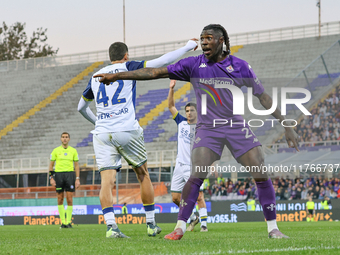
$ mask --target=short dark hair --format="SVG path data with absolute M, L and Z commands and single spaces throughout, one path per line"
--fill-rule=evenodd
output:
M 206 26 L 202 29 L 205 30 L 212 30 L 222 32 L 222 36 L 223 34 L 225 45 L 226 43 L 227 54 L 230 54 L 230 46 L 229 37 L 227 32 L 225 28 L 219 24 L 211 24 Z
M 63 132 L 61 135 L 62 138 L 62 135 L 67 134 L 69 137 L 70 139 L 70 134 L 67 132 Z
M 128 52 L 128 48 L 126 44 L 121 42 L 116 42 L 112 44 L 111 44 L 109 48 L 109 56 L 111 61 L 122 60 L 127 52 Z
M 188 107 L 193 106 L 197 112 L 197 107 L 195 103 L 190 102 L 185 105 L 185 109 Z

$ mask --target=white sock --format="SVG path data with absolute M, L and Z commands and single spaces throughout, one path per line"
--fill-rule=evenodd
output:
M 104 214 L 104 218 L 108 227 L 110 224 L 114 229 L 117 228 L 117 225 L 115 221 L 115 217 L 113 212 L 109 212 L 109 213 Z
M 151 223 L 155 225 L 155 211 L 153 210 L 149 211 L 145 211 L 146 219 L 146 223 Z
M 278 228 L 276 220 L 271 220 L 267 221 L 268 234 L 269 233 L 273 230 L 276 229 L 278 229 Z
M 177 223 L 176 227 L 175 228 L 175 229 L 180 228 L 182 229 L 183 233 L 184 234 L 186 230 L 186 222 L 181 220 L 178 220 Z
M 207 208 L 200 208 L 199 210 L 199 214 L 201 221 L 201 227 L 204 226 L 206 227 L 207 225 L 207 215 L 208 217 L 207 212 Z M 203 216 L 203 221 L 202 219 Z
M 196 219 L 196 215 L 192 212 L 191 217 L 190 215 L 190 220 L 193 221 Z

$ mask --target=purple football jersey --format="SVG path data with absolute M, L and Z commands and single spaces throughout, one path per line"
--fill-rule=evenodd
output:
M 233 122 L 243 122 L 243 116 L 233 114 L 233 100 L 237 100 L 228 88 L 221 88 L 223 85 L 234 86 L 241 88 L 242 86 L 253 87 L 253 95 L 257 96 L 262 94 L 264 92 L 264 88 L 250 66 L 247 62 L 229 54 L 223 61 L 217 63 L 207 60 L 203 54 L 195 57 L 189 57 L 181 60 L 174 64 L 167 67 L 170 79 L 190 81 L 194 88 L 197 102 L 197 109 L 198 119 L 197 126 L 213 127 L 214 119 L 223 119 L 228 120 L 232 119 Z M 204 95 L 206 102 L 206 110 L 201 108 L 202 100 L 202 95 Z

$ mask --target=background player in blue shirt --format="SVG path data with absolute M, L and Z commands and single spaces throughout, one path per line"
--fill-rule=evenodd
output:
M 241 115 L 233 115 L 233 98 L 229 90 L 218 89 L 220 104 L 218 108 L 209 97 L 207 101 L 207 107 L 209 114 L 203 115 L 200 108 L 197 109 L 198 117 L 196 137 L 200 140 L 194 147 L 192 153 L 192 175 L 183 188 L 177 225 L 175 231 L 165 236 L 165 239 L 180 240 L 184 235 L 186 228 L 186 223 L 196 202 L 200 187 L 207 173 L 200 171 L 193 171 L 197 167 L 207 167 L 220 158 L 224 146 L 227 145 L 229 149 L 237 161 L 246 167 L 255 167 L 260 169 L 264 162 L 264 156 L 259 142 L 248 126 L 230 128 L 225 125 L 217 128 L 212 128 L 213 119 L 226 119 L 241 122 L 243 119 Z M 107 84 L 118 79 L 125 79 L 146 80 L 162 78 L 190 81 L 193 85 L 198 105 L 204 89 L 209 85 L 200 83 L 201 79 L 211 81 L 210 89 L 215 89 L 216 85 L 215 81 L 222 82 L 228 82 L 234 86 L 240 87 L 244 85 L 253 88 L 253 94 L 257 97 L 264 108 L 269 110 L 272 106 L 272 99 L 264 90 L 262 85 L 247 62 L 230 55 L 229 37 L 226 31 L 221 25 L 212 24 L 203 28 L 200 38 L 203 55 L 182 59 L 175 64 L 160 68 L 139 70 L 138 71 L 115 74 L 100 74 L 95 77 L 101 77 L 100 81 Z M 259 200 L 266 220 L 269 238 L 289 238 L 278 230 L 276 222 L 276 210 L 275 193 L 272 183 L 267 174 L 262 172 L 251 173 L 256 182 Z M 285 136 L 289 146 L 298 149 L 298 137 L 292 127 L 285 127 Z M 285 120 L 278 107 L 271 115 L 281 123 Z M 227 51 L 222 50 L 225 42 Z
M 175 170 L 174 170 L 171 182 L 171 193 L 173 202 L 178 206 L 180 206 L 180 200 L 182 191 L 185 184 L 188 180 L 190 176 L 191 164 L 191 151 L 195 135 L 195 128 L 197 121 L 197 115 L 196 104 L 192 103 L 188 103 L 184 106 L 186 117 L 184 117 L 180 114 L 175 106 L 174 95 L 174 88 L 176 84 L 176 80 L 171 80 L 168 98 L 168 107 L 178 127 L 177 146 L 177 153 Z M 203 183 L 200 188 L 199 195 L 197 200 L 201 222 L 201 232 L 207 232 L 207 210 L 203 193 Z M 194 227 L 199 222 L 199 218 L 193 212 L 190 217 L 191 222 L 186 231 L 193 231 Z

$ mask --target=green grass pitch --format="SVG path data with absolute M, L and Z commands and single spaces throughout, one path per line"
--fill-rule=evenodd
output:
M 246 223 L 227 224 L 223 223 L 213 224 L 208 224 L 209 232 L 200 233 L 198 225 L 194 232 L 187 232 L 181 241 L 169 241 L 163 239 L 164 235 L 172 231 L 176 224 L 159 224 L 163 230 L 161 234 L 156 237 L 147 237 L 145 225 L 123 225 L 119 226 L 123 233 L 131 237 L 130 239 L 111 239 L 105 238 L 106 225 L 74 225 L 74 229 L 59 229 L 57 225 L 39 226 L 0 226 L 0 254 L 89 254 L 93 255 L 100 254 L 122 254 L 126 255 L 135 254 L 232 254 L 340 254 L 340 222 L 291 222 L 279 223 L 280 230 L 292 238 L 288 239 L 268 239 L 266 225 L 264 222 Z

